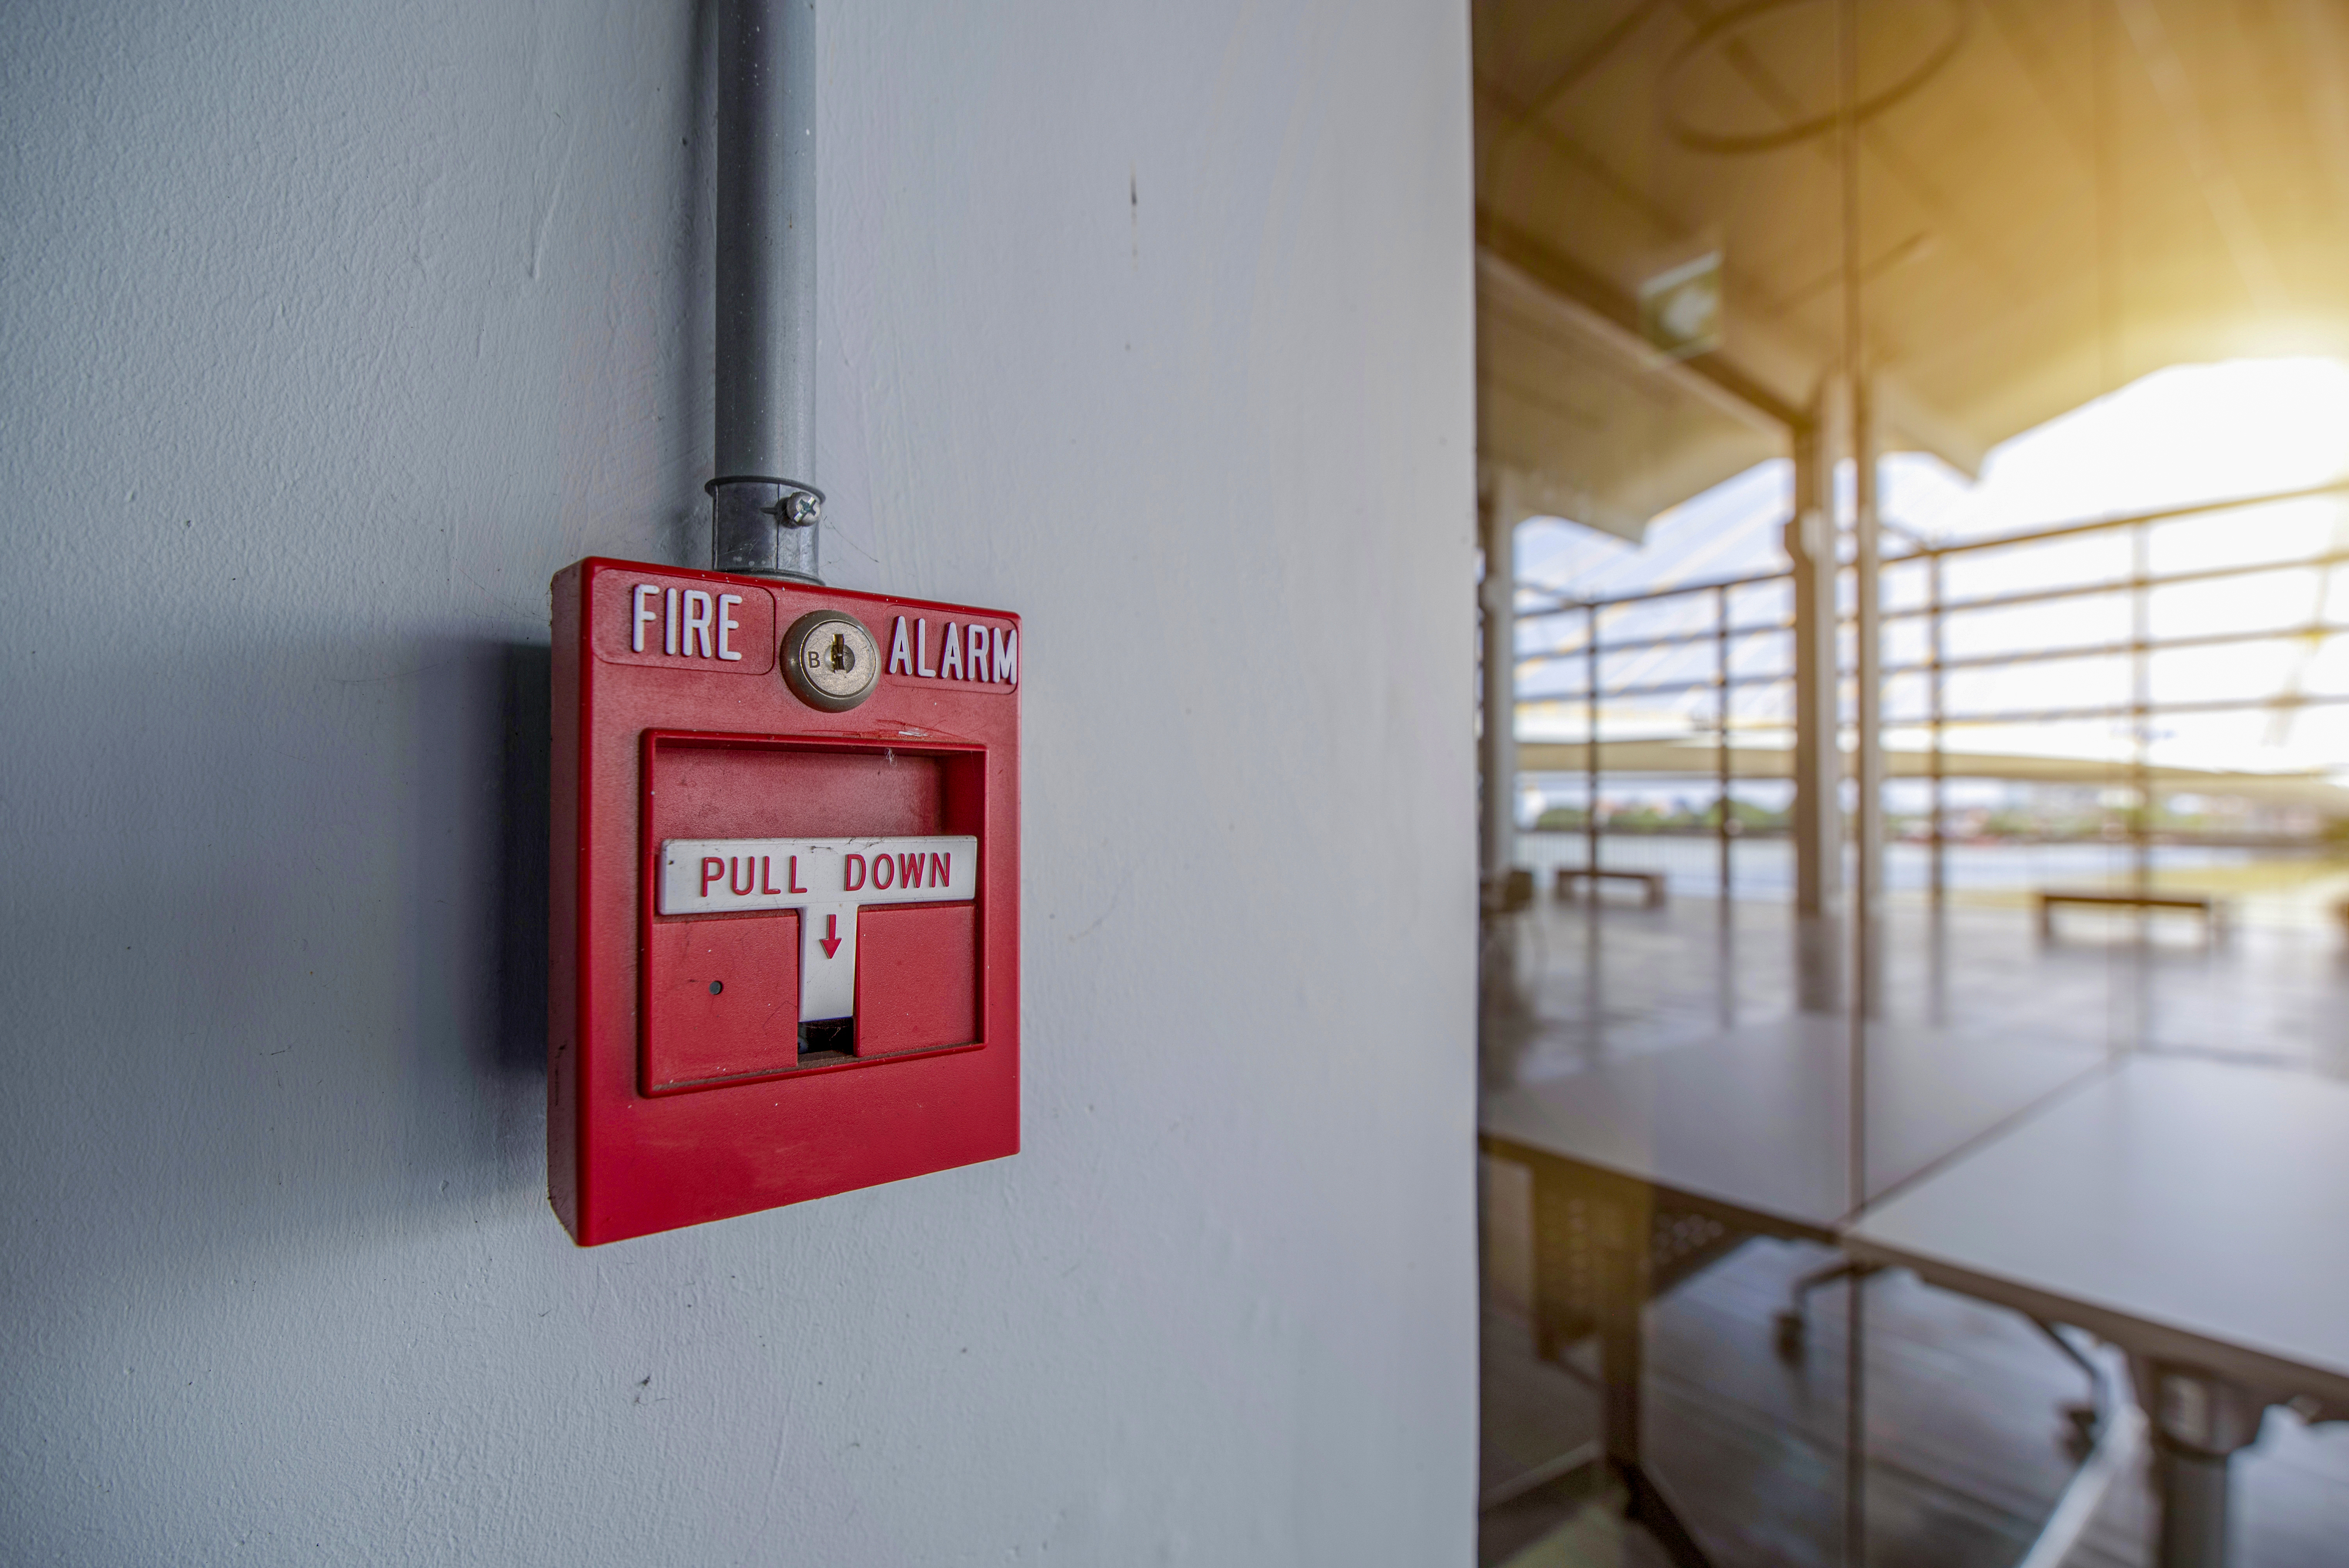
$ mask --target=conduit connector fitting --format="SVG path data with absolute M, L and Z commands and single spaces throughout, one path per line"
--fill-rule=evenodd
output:
M 705 488 L 712 499 L 711 564 L 719 572 L 782 577 L 820 586 L 818 545 L 824 497 L 820 489 L 794 481 L 770 476 L 739 475 L 711 480 Z

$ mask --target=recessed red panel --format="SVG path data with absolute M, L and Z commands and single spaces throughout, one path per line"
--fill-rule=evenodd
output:
M 966 1044 L 978 1038 L 976 909 L 973 904 L 947 904 L 921 907 L 867 909 L 861 916 L 856 1040 L 857 1054 L 866 1056 Z
M 781 1073 L 798 1066 L 800 916 L 795 911 L 652 921 L 647 946 L 644 1085 L 655 1093 L 752 1075 Z
M 1001 612 L 591 558 L 555 577 L 549 1185 L 556 1212 L 583 1246 L 707 1221 L 1018 1152 L 1019 618 Z M 857 618 L 889 659 L 873 696 L 846 712 L 823 712 L 795 697 L 775 655 L 783 629 L 817 609 Z
M 954 761 L 885 744 L 854 748 L 706 742 L 682 736 L 665 740 L 656 748 L 647 785 L 657 801 L 658 830 L 664 837 L 924 834 L 946 830 L 944 775 Z

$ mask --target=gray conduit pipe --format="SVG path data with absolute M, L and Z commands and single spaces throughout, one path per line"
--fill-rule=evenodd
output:
M 711 564 L 714 569 L 820 582 L 818 544 L 823 497 L 813 485 L 815 347 L 815 99 L 817 74 L 813 0 L 720 0 L 718 30 L 717 174 L 715 205 L 715 423 Z

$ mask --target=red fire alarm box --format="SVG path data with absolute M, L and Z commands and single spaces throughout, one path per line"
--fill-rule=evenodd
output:
M 552 956 L 548 1141 L 550 1199 L 576 1242 L 589 1245 L 740 1214 L 1015 1153 L 1018 1147 L 1019 619 L 1007 613 L 591 557 L 554 578 Z

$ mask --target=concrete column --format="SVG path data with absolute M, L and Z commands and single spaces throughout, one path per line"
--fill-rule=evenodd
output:
M 1505 471 L 1496 474 L 1480 514 L 1485 571 L 1480 597 L 1484 639 L 1483 701 L 1484 724 L 1481 743 L 1483 878 L 1491 901 L 1501 898 L 1516 857 L 1516 800 L 1517 783 L 1517 747 L 1515 731 L 1515 528 L 1520 518 L 1516 486 Z
M 1795 514 L 1787 527 L 1786 547 L 1793 563 L 1795 711 L 1794 829 L 1797 995 L 1805 1011 L 1831 1013 L 1842 1006 L 1844 905 L 1837 635 L 1834 472 L 1847 431 L 1846 397 L 1840 382 L 1830 381 L 1819 395 L 1808 429 L 1795 432 Z
M 1479 594 L 1484 641 L 1482 727 L 1479 750 L 1481 780 L 1480 1035 L 1488 1051 L 1511 1038 L 1532 1012 L 1525 978 L 1529 971 L 1519 952 L 1524 922 L 1515 917 L 1510 884 L 1516 856 L 1516 740 L 1515 731 L 1515 527 L 1520 516 L 1516 484 L 1498 473 L 1479 508 L 1485 570 Z
M 1881 569 L 1873 388 L 1863 374 L 1850 399 L 1851 447 L 1855 459 L 1855 503 L 1856 736 L 1851 766 L 1856 784 L 1854 898 L 1856 1002 L 1865 1017 L 1882 1015 L 1885 823 L 1883 799 L 1885 771 L 1882 743 Z

